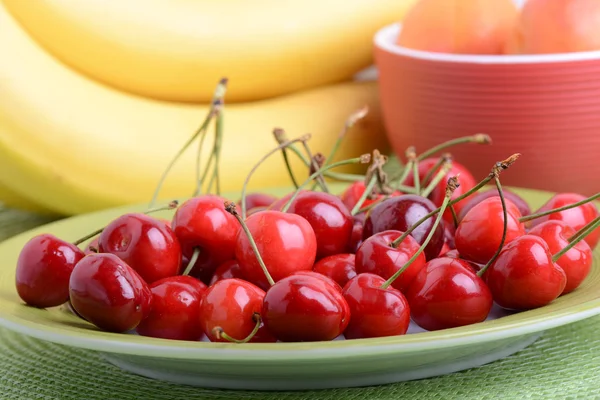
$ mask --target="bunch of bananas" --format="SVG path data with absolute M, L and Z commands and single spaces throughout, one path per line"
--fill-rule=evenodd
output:
M 328 153 L 347 117 L 365 104 L 371 109 L 367 117 L 358 124 L 340 150 L 339 157 L 355 156 L 386 144 L 379 111 L 376 82 L 354 82 L 351 76 L 371 63 L 371 38 L 378 27 L 400 19 L 415 0 L 320 0 L 317 10 L 308 3 L 295 0 L 224 1 L 196 0 L 131 0 L 123 2 L 98 0 L 77 1 L 69 0 L 36 1 L 4 0 L 0 3 L 0 47 L 5 55 L 0 64 L 0 201 L 7 205 L 38 212 L 72 215 L 120 205 L 148 201 L 167 163 L 201 123 L 209 108 L 208 102 L 220 77 L 228 76 L 221 168 L 224 172 L 222 191 L 238 190 L 252 165 L 276 144 L 270 132 L 277 126 L 285 129 L 290 137 L 310 132 L 313 151 Z M 180 159 L 161 191 L 161 199 L 189 196 L 194 187 L 195 155 L 191 150 Z M 276 156 L 255 174 L 249 188 L 286 185 L 290 179 Z

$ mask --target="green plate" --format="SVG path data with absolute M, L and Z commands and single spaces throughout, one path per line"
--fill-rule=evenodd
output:
M 509 313 L 495 308 L 487 321 L 474 325 L 434 332 L 425 332 L 412 325 L 407 335 L 383 338 L 306 343 L 237 344 L 176 341 L 143 337 L 131 334 L 116 334 L 103 332 L 75 317 L 64 307 L 42 310 L 25 306 L 17 296 L 14 285 L 15 264 L 21 247 L 34 235 L 47 231 L 67 240 L 74 240 L 107 223 L 113 218 L 125 212 L 143 210 L 145 205 L 118 208 L 74 217 L 49 224 L 19 235 L 0 244 L 0 324 L 20 333 L 56 343 L 98 351 L 110 362 L 126 370 L 149 377 L 179 383 L 218 388 L 277 390 L 292 390 L 375 385 L 440 375 L 478 366 L 510 355 L 532 343 L 546 330 L 592 316 L 600 313 L 600 270 L 597 249 L 593 269 L 586 281 L 575 291 L 542 308 L 519 313 Z M 552 195 L 537 191 L 517 190 L 535 209 Z M 162 216 L 168 217 L 173 213 L 165 212 Z M 237 195 L 229 197 L 237 201 Z M 276 195 L 284 192 L 275 190 Z

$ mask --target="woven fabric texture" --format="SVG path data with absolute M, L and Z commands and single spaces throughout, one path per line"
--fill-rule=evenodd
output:
M 213 390 L 176 385 L 153 380 L 127 373 L 104 361 L 98 353 L 63 346 L 41 341 L 0 329 L 0 399 L 67 399 L 105 400 L 112 399 L 265 399 L 304 400 L 327 399 L 336 400 L 411 399 L 600 399 L 600 316 L 546 332 L 534 345 L 510 357 L 475 369 L 435 378 L 375 387 L 297 392 L 260 392 Z M 11 211 L 0 211 L 0 240 L 49 221 L 48 219 Z

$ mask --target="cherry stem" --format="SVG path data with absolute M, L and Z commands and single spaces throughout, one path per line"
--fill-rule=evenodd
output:
M 457 177 L 450 177 L 446 189 L 446 194 L 439 213 L 428 235 L 423 243 L 415 254 L 395 273 L 387 280 L 384 283 L 380 288 L 382 289 L 386 289 L 410 266 L 422 253 L 431 240 L 442 219 L 444 211 L 448 204 L 453 193 L 460 185 Z M 393 246 L 394 241 L 389 245 L 397 249 L 398 245 Z
M 256 257 L 270 286 L 274 285 L 274 281 L 267 268 L 262 258 L 258 249 L 255 241 L 247 225 L 244 220 L 237 211 L 234 203 L 230 201 L 225 201 L 224 206 L 226 211 L 233 215 L 237 219 L 241 226 L 248 239 L 251 246 Z M 243 197 L 241 201 L 246 201 Z
M 366 105 L 361 108 L 350 115 L 346 121 L 343 128 L 337 138 L 328 156 L 327 155 L 325 166 L 329 164 L 329 161 L 333 160 L 340 146 L 349 130 L 359 121 L 365 117 L 368 113 L 370 108 Z
M 448 173 L 452 167 L 452 159 L 439 159 L 443 162 L 438 166 L 434 166 L 435 169 L 442 167 L 435 176 L 423 190 L 421 191 L 420 196 L 424 197 L 428 197 L 435 188 L 444 178 Z M 430 172 L 434 170 L 433 168 Z
M 573 240 L 565 247 L 560 251 L 554 255 L 553 254 L 552 261 L 557 263 L 557 260 L 567 252 L 595 230 L 600 227 L 600 217 L 597 217 L 589 226 L 584 232 L 580 233 L 578 237 Z
M 425 176 L 422 181 L 423 185 L 428 184 L 433 177 L 436 171 L 447 161 L 452 161 L 452 157 L 450 153 L 447 153 L 440 157 L 430 170 L 429 170 Z
M 492 169 L 492 172 L 470 190 L 450 201 L 449 205 L 451 206 L 476 192 L 483 187 L 496 176 L 500 174 L 500 172 L 509 168 L 518 158 L 521 154 L 517 153 L 504 160 L 496 163 Z M 428 219 L 440 212 L 441 208 L 439 207 L 424 216 L 404 232 L 405 233 L 393 242 L 400 242 L 407 236 L 414 231 L 417 227 Z
M 247 188 L 249 181 L 251 177 L 258 168 L 267 158 L 281 150 L 283 148 L 290 146 L 290 144 L 297 142 L 302 142 L 306 141 L 310 139 L 310 135 L 308 134 L 292 140 L 287 140 L 281 143 L 275 148 L 270 151 L 261 158 L 253 167 L 247 176 L 245 180 L 242 188 L 241 197 L 241 209 L 242 219 L 246 219 L 246 196 Z
M 558 212 L 564 211 L 570 209 L 580 206 L 600 198 L 600 192 L 578 202 L 574 203 L 550 210 L 542 212 L 521 217 L 518 222 L 525 222 L 542 217 Z
M 302 144 L 309 159 L 311 164 L 311 168 L 315 170 L 315 174 L 312 174 L 311 177 L 314 175 L 312 179 L 316 179 L 319 184 L 323 192 L 329 193 L 329 190 L 320 170 L 321 169 L 319 165 L 315 159 L 308 145 L 307 141 L 302 141 Z
M 255 322 L 255 326 L 249 335 L 245 339 L 240 340 L 233 338 L 226 333 L 221 327 L 217 327 L 213 328 L 213 333 L 218 340 L 222 338 L 229 342 L 241 344 L 249 342 L 257 333 L 259 331 L 262 321 L 259 313 L 253 313 L 253 319 Z
M 295 188 L 297 189 L 299 185 L 294 175 L 289 159 L 287 151 L 287 148 L 282 148 L 281 150 L 284 162 L 289 175 L 292 182 Z M 273 135 L 274 135 L 276 139 L 284 134 L 283 130 L 280 128 L 275 128 L 273 131 Z
M 216 111 L 217 115 L 215 121 L 215 142 L 213 150 L 213 154 L 215 154 L 215 164 L 212 178 L 211 179 L 211 183 L 209 183 L 209 188 L 212 187 L 212 180 L 215 180 L 216 195 L 220 196 L 221 192 L 220 185 L 220 176 L 219 171 L 221 151 L 222 147 L 223 127 L 223 115 L 222 108 L 218 108 Z
M 197 151 L 196 164 L 196 187 L 192 195 L 192 197 L 198 196 L 201 192 L 202 188 L 202 183 L 206 174 L 201 177 L 201 155 L 204 143 L 207 136 L 207 129 L 202 130 L 202 134 Z M 205 173 L 209 169 L 212 158 L 212 154 L 208 161 Z
M 587 236 L 587 230 L 595 224 L 599 217 L 598 217 L 587 224 L 581 228 L 571 236 L 568 240 L 568 242 L 571 242 L 578 239 L 579 236 L 585 233 Z
M 356 158 L 341 161 L 328 165 L 328 166 L 318 170 L 309 176 L 309 178 L 303 182 L 293 194 L 281 210 L 281 212 L 286 212 L 297 197 L 300 193 L 302 189 L 309 185 L 314 179 L 324 171 L 338 167 L 351 164 L 366 163 L 370 161 L 370 154 L 365 154 L 361 156 Z
M 499 256 L 505 245 L 508 227 L 508 213 L 505 199 L 502 187 L 499 178 L 495 176 L 495 182 L 501 202 L 503 214 L 503 231 L 501 239 L 500 244 L 496 252 L 491 259 L 487 262 L 485 266 L 478 271 L 477 274 L 480 278 L 485 272 L 496 260 Z
M 355 214 L 351 214 L 354 215 L 352 216 L 367 212 L 385 200 L 389 199 L 391 197 L 390 195 L 386 195 L 379 198 L 368 205 L 364 207 L 359 209 Z
M 201 251 L 200 247 L 195 247 L 192 256 L 189 261 L 182 275 L 189 275 L 189 274 L 195 265 L 200 255 Z
M 359 213 L 360 209 L 366 200 L 371 194 L 377 182 L 377 177 L 374 175 L 371 179 L 363 192 L 351 211 L 351 215 L 355 215 Z
M 456 138 L 440 144 L 426 151 L 417 157 L 417 161 L 421 161 L 433 155 L 438 152 L 457 145 L 462 144 L 468 143 L 487 144 L 491 144 L 492 140 L 490 136 L 486 134 L 475 134 L 475 135 Z
M 451 204 L 447 207 L 450 211 L 453 220 L 454 228 L 456 229 L 458 227 L 459 223 L 458 215 L 457 215 L 454 207 L 453 204 Z
M 174 209 L 178 207 L 179 203 L 177 200 L 173 200 L 165 206 L 158 207 L 149 209 L 143 213 L 147 215 L 156 212 Z M 105 228 L 106 227 L 102 227 L 73 242 L 73 245 L 78 246 L 82 243 L 102 233 Z
M 220 105 L 225 94 L 228 80 L 227 78 L 222 78 L 218 84 L 213 95 L 211 106 L 205 119 L 201 125 L 192 136 L 176 154 L 174 158 L 171 160 L 161 176 L 161 177 L 150 202 L 150 206 L 153 206 L 157 199 L 166 178 L 177 161 L 185 151 L 202 132 L 202 131 L 206 130 L 214 115 L 214 110 L 215 106 Z

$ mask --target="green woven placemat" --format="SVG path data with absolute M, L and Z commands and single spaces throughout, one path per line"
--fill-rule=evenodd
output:
M 153 380 L 127 373 L 106 362 L 95 352 L 71 348 L 34 339 L 0 329 L 0 399 L 85 399 L 89 400 L 126 399 L 276 399 L 299 400 L 329 399 L 336 400 L 411 399 L 600 399 L 600 316 L 546 332 L 535 344 L 512 356 L 482 367 L 441 377 L 376 387 L 297 392 L 260 392 L 213 390 L 176 385 Z M 47 219 L 24 213 L 0 210 L 0 240 L 48 221 Z

